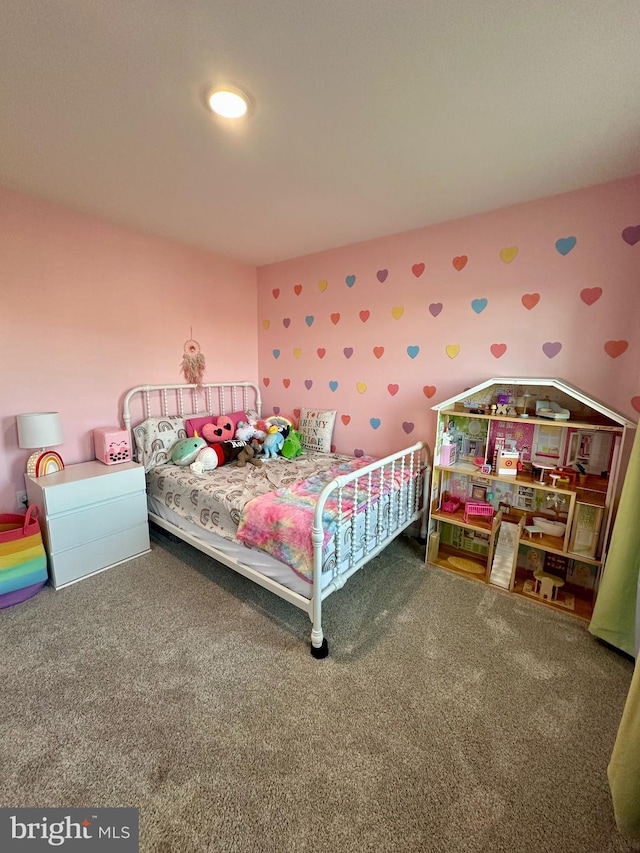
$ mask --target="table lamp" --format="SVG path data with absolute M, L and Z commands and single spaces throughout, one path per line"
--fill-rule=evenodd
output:
M 63 459 L 54 451 L 46 451 L 47 447 L 63 444 L 64 438 L 59 413 L 55 412 L 17 414 L 18 442 L 21 448 L 34 450 L 27 462 L 27 475 L 34 476 L 40 476 L 64 469 Z

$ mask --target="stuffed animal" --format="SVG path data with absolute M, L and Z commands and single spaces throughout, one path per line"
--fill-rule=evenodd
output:
M 245 467 L 247 463 L 249 463 L 257 467 L 262 466 L 262 460 L 256 457 L 254 448 L 251 444 L 247 444 L 241 451 L 235 462 L 238 467 Z
M 208 444 L 212 444 L 234 439 L 234 422 L 227 416 L 218 416 L 216 423 L 208 423 L 202 426 L 202 436 Z
M 281 451 L 281 455 L 288 459 L 291 459 L 302 454 L 303 450 L 301 443 L 301 437 L 299 432 L 293 429 L 291 429 L 288 436 L 285 439 Z
M 170 458 L 173 463 L 179 466 L 186 466 L 191 464 L 196 458 L 202 449 L 207 447 L 206 440 L 194 434 L 194 437 L 182 439 L 175 443 L 172 447 L 170 453 Z
M 266 436 L 266 430 L 259 429 L 257 421 L 248 422 L 244 421 L 239 421 L 236 427 L 235 438 L 242 440 L 248 443 L 255 439 L 263 441 Z
M 203 476 L 207 472 L 215 469 L 227 463 L 235 461 L 246 446 L 245 442 L 235 440 L 219 442 L 213 445 L 205 446 L 200 450 L 195 459 L 190 465 L 192 472 L 199 476 Z
M 273 458 L 277 457 L 279 451 L 281 450 L 285 440 L 283 435 L 279 432 L 277 427 L 274 425 L 269 428 L 269 432 L 264 441 L 262 447 L 264 458 Z

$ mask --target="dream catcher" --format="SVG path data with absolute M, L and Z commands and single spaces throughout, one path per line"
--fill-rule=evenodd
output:
M 186 380 L 190 384 L 196 384 L 200 389 L 205 369 L 205 358 L 201 351 L 199 343 L 191 337 L 191 338 L 184 343 L 183 352 L 183 356 L 181 368 Z

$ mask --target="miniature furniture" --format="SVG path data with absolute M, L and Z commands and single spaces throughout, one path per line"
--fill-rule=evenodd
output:
M 467 501 L 465 505 L 464 516 L 464 521 L 468 523 L 470 516 L 477 516 L 492 517 L 495 511 L 492 505 L 488 502 L 474 501 Z
M 462 448 L 472 441 L 485 447 L 485 458 L 492 462 L 490 471 L 477 471 L 472 459 L 460 458 L 450 465 L 434 464 L 429 512 L 429 562 L 453 572 L 457 564 L 449 559 L 454 556 L 476 561 L 480 569 L 475 579 L 508 588 L 512 593 L 526 595 L 523 587 L 537 569 L 552 575 L 555 561 L 564 561 L 563 574 L 574 598 L 573 616 L 590 619 L 605 561 L 615 502 L 622 484 L 621 460 L 625 459 L 635 423 L 558 378 L 492 378 L 432 407 L 437 413 L 437 421 L 434 459 L 440 459 L 441 445 L 453 435 Z M 535 416 L 533 404 L 526 419 L 508 413 L 522 407 L 521 400 L 542 400 L 553 414 L 568 412 L 570 417 Z M 518 530 L 519 539 L 514 548 L 515 570 L 510 574 L 511 543 L 499 535 L 503 524 L 512 524 L 520 513 L 524 519 Z M 483 487 L 497 511 L 493 517 L 474 512 L 474 492 Z M 498 456 L 517 451 L 520 456 L 520 470 L 508 471 L 498 464 Z M 585 486 L 577 484 L 577 472 L 570 467 L 586 460 L 588 452 L 592 470 Z M 466 509 L 447 513 L 442 504 L 452 496 L 460 499 Z M 555 597 L 546 583 L 544 592 L 553 594 L 544 603 L 554 603 Z M 533 518 L 542 518 L 549 527 L 537 524 Z M 507 414 L 498 414 L 498 406 L 506 407 Z M 499 544 L 504 552 L 493 559 Z M 547 477 L 552 471 L 555 488 Z
M 534 592 L 540 595 L 541 598 L 547 600 L 553 600 L 557 598 L 557 588 L 564 586 L 565 582 L 562 578 L 545 572 L 540 570 L 534 572 L 535 585 Z
M 27 476 L 25 480 L 29 505 L 37 505 L 42 523 L 42 533 L 49 560 L 50 580 L 56 590 L 149 551 L 150 546 L 144 470 L 142 465 L 132 462 L 109 466 L 97 460 L 68 466 L 64 470 L 40 477 Z

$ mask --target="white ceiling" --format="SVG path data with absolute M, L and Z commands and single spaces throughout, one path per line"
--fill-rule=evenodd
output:
M 639 48 L 640 4 L 637 0 L 2 0 L 0 11 L 0 184 L 259 265 L 588 186 L 640 172 Z M 205 111 L 202 101 L 205 86 L 228 81 L 247 90 L 255 101 L 251 114 L 234 127 Z

